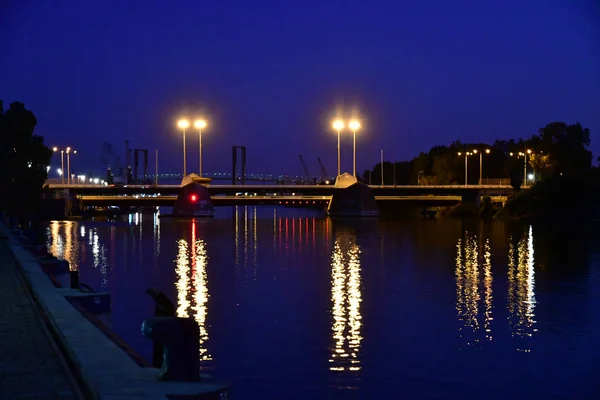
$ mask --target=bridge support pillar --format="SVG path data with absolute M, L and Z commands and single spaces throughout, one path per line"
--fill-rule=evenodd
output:
M 192 182 L 183 186 L 179 189 L 178 196 L 174 207 L 172 216 L 184 218 L 211 217 L 214 215 L 214 209 L 210 193 L 207 187 L 197 182 Z
M 379 212 L 372 189 L 368 186 L 357 181 L 355 177 L 349 174 L 345 173 L 337 177 L 335 185 L 336 189 L 330 200 L 327 210 L 327 214 L 333 216 L 356 217 L 367 217 L 378 216 Z
M 474 205 L 478 208 L 480 208 L 481 204 L 481 195 L 478 190 L 475 190 L 471 191 L 465 191 L 462 195 L 462 202 L 465 203 L 469 203 Z

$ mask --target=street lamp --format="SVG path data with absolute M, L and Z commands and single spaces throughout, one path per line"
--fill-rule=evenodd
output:
M 469 186 L 468 185 L 468 156 L 472 155 L 474 153 L 469 152 L 465 152 L 464 154 L 465 158 L 465 187 Z M 463 154 L 460 152 L 458 152 L 458 156 L 460 156 Z
M 178 128 L 182 129 L 183 135 L 183 174 L 184 178 L 187 174 L 186 173 L 186 148 L 185 133 L 190 124 L 188 120 L 186 119 L 180 119 L 177 124 Z
M 532 154 L 532 150 L 530 149 L 525 149 L 527 150 L 523 153 L 524 157 L 524 170 L 523 181 L 525 187 L 527 184 L 527 157 L 528 153 L 530 155 Z
M 64 152 L 61 148 L 60 152 L 61 156 L 61 174 L 60 172 L 61 180 L 61 184 L 64 184 L 64 179 L 62 171 L 64 171 Z M 57 146 L 53 147 L 53 152 L 57 152 L 59 150 Z
M 332 126 L 337 132 L 338 139 L 337 146 L 338 157 L 337 168 L 337 176 L 341 175 L 341 162 L 340 139 L 340 134 L 341 130 L 345 127 L 345 125 L 343 121 L 339 119 L 338 119 L 333 122 Z
M 202 129 L 206 128 L 207 124 L 207 122 L 203 119 L 199 119 L 194 122 L 194 127 L 198 130 L 199 138 L 199 176 L 202 177 Z
M 73 155 L 74 154 L 78 153 L 77 152 L 76 150 L 72 150 L 71 147 L 67 147 L 65 151 L 65 152 L 67 156 L 67 174 L 68 172 L 67 180 L 67 184 L 70 185 L 72 180 L 71 178 L 70 167 L 70 157 L 71 151 Z
M 357 177 L 356 176 L 356 131 L 361 128 L 361 124 L 358 120 L 354 119 L 354 120 L 350 121 L 349 126 L 353 133 L 353 176 Z
M 480 152 L 476 149 L 474 151 L 473 149 L 473 154 L 475 154 L 479 153 L 480 159 L 480 163 L 479 167 L 480 171 L 479 186 L 483 185 L 482 184 L 483 180 L 482 175 L 483 177 L 482 170 L 482 157 L 484 152 L 487 154 L 490 154 L 491 150 L 489 149 L 485 149 L 485 151 Z

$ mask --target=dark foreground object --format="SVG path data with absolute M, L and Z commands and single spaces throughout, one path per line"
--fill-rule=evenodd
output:
M 143 335 L 147 337 L 154 342 L 162 345 L 163 351 L 163 362 L 157 376 L 158 380 L 173 381 L 200 381 L 199 340 L 200 336 L 199 332 L 199 328 L 195 320 L 190 318 L 164 317 L 154 317 L 144 321 L 141 328 Z

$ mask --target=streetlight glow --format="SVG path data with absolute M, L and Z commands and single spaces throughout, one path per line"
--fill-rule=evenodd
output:
M 207 122 L 206 121 L 202 119 L 199 119 L 194 122 L 194 127 L 197 129 L 202 129 L 206 128 L 207 124 Z
M 341 140 L 340 133 L 342 129 L 344 129 L 345 125 L 343 121 L 340 119 L 335 119 L 332 124 L 333 128 L 337 131 L 337 138 L 338 136 L 337 145 L 337 151 L 338 155 L 337 166 L 337 175 L 338 177 L 341 173 Z
M 53 147 L 53 151 L 56 152 L 58 151 L 58 149 L 55 145 L 55 147 Z
M 186 129 L 188 128 L 190 124 L 188 120 L 186 119 L 180 119 L 177 124 L 177 126 L 181 129 Z
M 356 119 L 350 121 L 349 126 L 353 133 L 353 176 L 356 177 L 356 131 L 361 128 L 360 122 Z
M 198 173 L 201 178 L 202 176 L 202 130 L 207 127 L 207 122 L 203 119 L 198 119 L 194 121 L 194 127 L 198 130 L 199 146 L 199 169 Z
M 485 150 L 486 154 L 490 154 L 491 150 L 489 149 L 487 149 Z

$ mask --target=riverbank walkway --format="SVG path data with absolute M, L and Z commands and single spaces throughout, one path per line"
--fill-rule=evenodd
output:
M 47 330 L 39 312 L 32 299 L 11 252 L 6 239 L 2 239 L 4 226 L 0 225 L 0 400 L 48 400 L 52 399 L 69 400 L 80 400 L 82 397 L 75 384 L 74 380 L 52 338 Z

